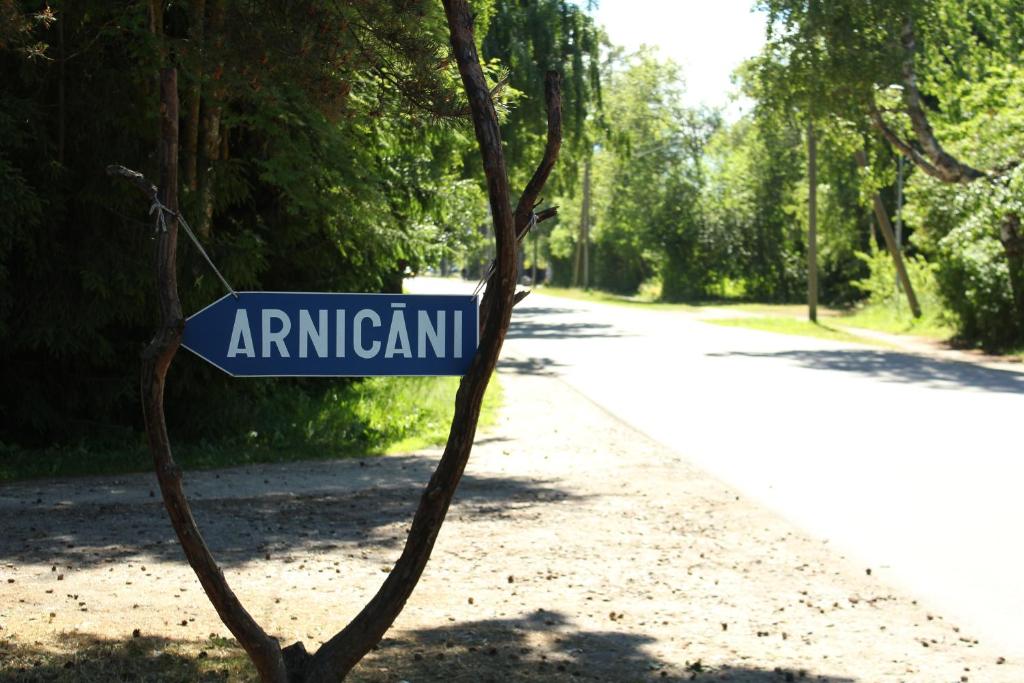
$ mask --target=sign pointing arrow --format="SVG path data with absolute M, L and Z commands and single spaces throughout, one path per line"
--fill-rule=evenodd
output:
M 408 295 L 329 293 L 239 292 L 236 298 L 228 294 L 186 319 L 182 346 L 230 375 L 256 377 L 288 376 L 465 375 L 478 344 L 478 298 L 470 295 Z

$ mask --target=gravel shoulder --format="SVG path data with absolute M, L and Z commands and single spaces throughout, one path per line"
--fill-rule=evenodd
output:
M 496 427 L 479 436 L 472 460 L 425 575 L 389 636 L 352 676 L 359 681 L 731 680 L 758 683 L 788 680 L 849 681 L 1023 681 L 1024 663 L 1003 659 L 1001 653 L 858 565 L 712 478 L 675 453 L 615 419 L 552 375 L 502 370 L 506 404 Z M 200 527 L 244 603 L 264 627 L 288 642 L 303 640 L 309 648 L 325 640 L 365 603 L 396 558 L 415 504 L 440 451 L 408 455 L 191 473 L 185 477 Z M 64 651 L 83 636 L 115 640 L 131 639 L 133 632 L 192 644 L 227 635 L 178 549 L 151 476 L 30 482 L 0 488 L 0 645 Z M 36 680 L 8 669 L 0 658 L 0 680 Z

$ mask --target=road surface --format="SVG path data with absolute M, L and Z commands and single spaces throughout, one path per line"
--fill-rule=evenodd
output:
M 1017 658 L 1024 655 L 1024 445 L 1024 374 L 856 345 L 709 324 L 687 314 L 576 301 L 534 294 L 518 305 L 502 356 L 504 365 L 525 373 L 553 374 L 599 406 L 863 563 L 864 567 L 964 623 Z M 465 286 L 455 281 L 415 280 L 410 291 L 451 291 Z

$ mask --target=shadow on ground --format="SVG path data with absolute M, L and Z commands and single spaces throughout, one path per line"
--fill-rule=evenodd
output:
M 540 306 L 515 311 L 506 337 L 510 339 L 526 338 L 531 339 L 572 339 L 603 337 L 620 337 L 625 335 L 611 324 L 582 321 L 563 322 L 553 321 L 549 316 L 568 313 L 579 314 L 577 310 Z
M 294 552 L 318 552 L 354 547 L 384 550 L 400 547 L 423 489 L 435 465 L 431 457 L 395 456 L 363 460 L 308 463 L 303 472 L 287 475 L 272 468 L 199 473 L 185 483 L 201 532 L 220 562 L 227 567 L 272 556 L 275 560 Z M 180 561 L 182 554 L 150 477 L 134 476 L 118 479 L 53 482 L 53 488 L 40 489 L 38 483 L 0 489 L 0 516 L 6 517 L 0 541 L 0 558 L 8 561 L 85 567 L 138 557 Z M 449 516 L 470 522 L 512 514 L 541 517 L 544 504 L 578 498 L 541 479 L 488 477 L 466 474 Z
M 952 389 L 970 388 L 985 391 L 1011 393 L 1024 393 L 1024 374 L 984 367 L 968 363 L 935 359 L 896 352 L 852 349 L 848 350 L 800 350 L 777 352 L 727 352 L 706 354 L 710 357 L 732 357 L 773 358 L 791 361 L 800 366 L 813 369 L 842 371 L 859 374 L 883 381 L 922 384 L 933 388 Z
M 450 682 L 455 683 L 485 682 L 604 681 L 620 683 L 647 681 L 732 681 L 736 683 L 776 683 L 784 681 L 814 680 L 830 683 L 854 683 L 848 678 L 812 675 L 798 670 L 768 669 L 740 666 L 709 666 L 701 662 L 696 652 L 693 661 L 666 662 L 646 651 L 655 642 L 652 638 L 639 634 L 616 631 L 589 631 L 578 629 L 560 612 L 539 611 L 520 619 L 499 619 L 459 623 L 402 634 L 393 639 L 385 639 L 377 650 L 368 656 L 353 673 L 352 680 L 361 683 L 380 683 L 397 680 Z
M 499 361 L 499 369 L 502 371 L 508 371 L 516 374 L 540 376 L 552 376 L 557 374 L 557 369 L 564 366 L 551 358 L 543 357 L 513 358 L 504 358 Z
M 656 681 L 731 681 L 735 683 L 781 683 L 785 681 L 816 681 L 820 683 L 854 683 L 854 679 L 809 673 L 801 670 L 724 665 L 710 666 L 702 662 L 697 651 L 692 661 L 664 662 L 644 650 L 654 642 L 647 636 L 617 631 L 585 631 L 576 628 L 559 612 L 539 611 L 524 618 L 455 623 L 385 638 L 356 668 L 347 680 L 353 683 L 393 683 L 400 680 L 454 683 L 538 683 L 562 681 L 603 681 L 621 683 Z M 0 641 L 0 683 L 144 681 L 159 683 L 174 681 L 254 681 L 254 673 L 240 648 L 231 640 L 213 638 L 202 641 L 185 641 L 151 637 L 138 637 L 119 641 L 102 639 L 86 634 L 69 634 L 60 652 Z

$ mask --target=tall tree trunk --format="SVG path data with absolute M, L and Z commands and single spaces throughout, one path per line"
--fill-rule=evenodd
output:
M 200 128 L 200 113 L 202 86 L 205 63 L 205 10 L 206 0 L 191 0 L 189 7 L 190 21 L 190 52 L 192 69 L 191 78 L 186 91 L 185 125 L 182 156 L 184 184 L 191 192 L 198 191 L 198 147 Z
M 66 90 L 65 73 L 66 69 L 65 32 L 64 26 L 67 22 L 67 7 L 61 9 L 60 13 L 57 19 L 58 37 L 58 156 L 58 163 L 63 167 L 65 160 L 66 130 Z
M 206 240 L 211 234 L 214 203 L 214 183 L 215 179 L 214 162 L 220 158 L 221 140 L 221 120 L 224 92 L 219 80 L 223 70 L 223 62 L 218 58 L 223 41 L 223 29 L 225 17 L 225 0 L 213 0 L 209 5 L 209 14 L 204 27 L 204 36 L 206 44 L 214 47 L 218 56 L 216 65 L 211 76 L 205 79 L 206 83 L 203 92 L 202 137 L 198 160 L 197 181 L 199 196 L 199 205 L 196 226 L 197 233 Z
M 817 228 L 817 154 L 816 139 L 813 124 L 809 122 L 807 129 L 808 166 L 808 246 L 807 252 L 808 290 L 808 317 L 811 322 L 817 322 L 818 290 Z
M 583 193 L 581 210 L 580 225 L 573 279 L 575 286 L 581 286 L 585 289 L 589 287 L 589 249 L 590 217 L 591 169 L 590 158 L 584 161 Z
M 538 275 L 537 271 L 538 251 L 538 240 L 539 238 L 537 232 L 535 231 L 532 238 L 533 240 L 532 266 L 531 279 L 531 284 L 535 287 L 537 284 L 537 279 Z
M 949 154 L 939 142 L 929 121 L 920 91 L 917 85 L 915 65 L 916 39 L 912 21 L 907 19 L 900 36 L 904 53 L 904 58 L 901 67 L 903 102 L 919 149 L 903 139 L 887 125 L 872 95 L 868 102 L 870 116 L 873 124 L 886 140 L 906 156 L 925 173 L 944 182 L 955 183 L 969 183 L 980 178 L 988 177 L 987 173 L 974 168 Z
M 583 246 L 582 261 L 583 265 L 582 274 L 583 289 L 589 289 L 591 285 L 590 272 L 590 244 L 591 222 L 591 183 L 590 164 L 588 160 L 585 168 L 584 199 Z
M 152 75 L 153 93 L 152 101 L 158 101 L 162 95 L 161 84 L 161 70 L 168 62 L 167 48 L 164 33 L 164 0 L 150 0 L 148 6 L 148 16 L 150 33 L 153 37 L 158 55 L 157 63 L 160 65 Z M 158 148 L 162 140 L 162 132 L 161 121 L 157 119 L 153 130 L 154 138 L 154 148 Z
M 1016 327 L 1019 334 L 1024 332 L 1024 237 L 1021 233 L 1021 220 L 1019 214 L 1013 213 L 1005 217 L 1000 230 L 1000 237 L 1008 261 L 1010 282 L 1015 305 Z

